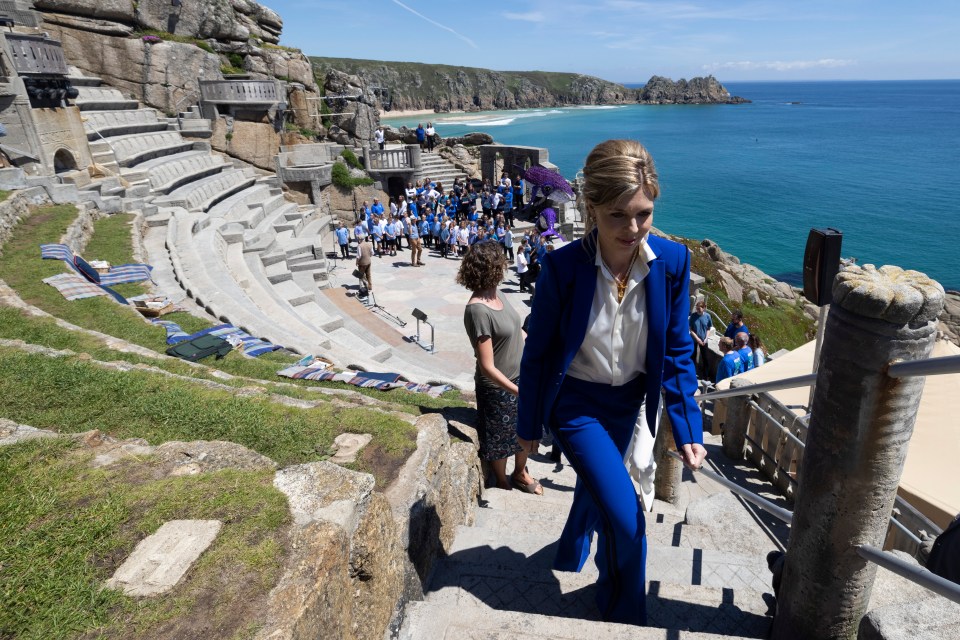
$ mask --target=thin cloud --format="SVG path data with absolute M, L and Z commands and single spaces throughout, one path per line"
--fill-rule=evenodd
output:
M 416 16 L 439 28 L 447 31 L 469 44 L 472 48 L 476 49 L 479 48 L 475 42 L 451 28 L 440 23 L 418 12 L 412 8 L 397 0 L 390 0 L 395 4 Z
M 537 23 L 545 21 L 545 16 L 542 12 L 532 11 L 533 12 L 519 13 L 507 12 L 502 15 L 509 20 L 530 22 Z
M 741 61 L 718 63 L 704 65 L 703 69 L 708 71 L 725 70 L 733 70 L 750 71 L 759 70 L 790 71 L 823 68 L 837 68 L 856 65 L 857 60 L 833 59 L 791 61 L 769 61 L 763 62 Z

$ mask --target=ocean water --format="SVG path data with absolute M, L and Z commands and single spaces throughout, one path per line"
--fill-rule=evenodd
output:
M 873 82 L 726 83 L 730 92 L 754 101 L 745 105 L 625 106 L 559 108 L 467 114 L 435 114 L 430 117 L 441 136 L 458 136 L 470 131 L 485 131 L 501 143 L 547 147 L 550 160 L 570 179 L 577 173 L 593 144 L 619 136 L 638 139 L 650 149 L 660 173 L 662 195 L 656 206 L 654 226 L 676 235 L 716 241 L 725 250 L 779 278 L 798 284 L 807 234 L 811 228 L 833 227 L 843 232 L 842 256 L 855 257 L 860 264 L 892 264 L 926 273 L 949 289 L 960 289 L 960 81 L 887 81 Z M 383 119 L 385 123 L 416 125 L 417 119 Z

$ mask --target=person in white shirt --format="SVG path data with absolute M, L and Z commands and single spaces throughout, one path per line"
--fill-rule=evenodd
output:
M 686 246 L 650 235 L 654 205 L 660 189 L 654 162 L 643 145 L 631 140 L 610 140 L 597 145 L 586 158 L 582 191 L 588 235 L 544 256 L 521 365 L 518 412 L 518 442 L 532 454 L 547 427 L 579 476 L 573 503 L 557 548 L 554 570 L 580 571 L 589 554 L 594 532 L 598 534 L 596 601 L 604 621 L 646 625 L 645 576 L 646 545 L 644 509 L 624 461 L 634 459 L 629 449 L 636 427 L 653 435 L 663 391 L 663 410 L 669 416 L 677 449 L 688 467 L 698 469 L 705 456 L 701 413 L 694 397 L 698 389 L 688 325 L 690 256 Z
M 525 292 L 529 290 L 528 273 L 529 275 L 529 260 L 527 256 L 528 242 L 526 238 L 523 238 L 519 245 L 515 261 L 519 284 L 519 288 L 520 292 Z
M 428 122 L 427 125 L 426 132 L 425 130 L 426 135 L 427 151 L 431 152 L 434 150 L 436 134 L 436 131 L 432 124 Z
M 385 136 L 384 132 L 383 127 L 378 127 L 374 133 L 374 140 L 378 145 L 380 150 L 383 150 L 385 147 Z

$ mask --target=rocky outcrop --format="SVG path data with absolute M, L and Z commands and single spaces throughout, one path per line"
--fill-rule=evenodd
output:
M 372 87 L 376 106 L 385 110 L 414 110 L 431 109 L 438 112 L 530 108 L 577 105 L 646 103 L 653 104 L 732 103 L 749 102 L 742 98 L 734 97 L 712 76 L 674 82 L 655 75 L 642 90 L 636 90 L 592 76 L 566 73 L 534 72 L 504 72 L 478 68 L 334 58 L 310 58 L 320 76 L 336 71 L 354 75 Z
M 712 75 L 705 77 L 696 77 L 689 80 L 682 79 L 678 81 L 659 76 L 653 76 L 642 89 L 638 90 L 637 101 L 644 104 L 737 104 L 751 102 L 741 97 L 732 96 Z
M 715 264 L 719 276 L 720 284 L 731 301 L 741 304 L 745 300 L 757 305 L 767 306 L 772 299 L 789 305 L 796 304 L 800 297 L 799 292 L 785 282 L 778 281 L 752 265 L 743 263 L 735 256 L 724 251 L 713 240 L 705 239 L 701 243 L 700 250 Z M 816 318 L 817 314 L 814 306 L 811 318 Z
M 373 139 L 373 133 L 379 124 L 379 116 L 375 107 L 376 98 L 366 81 L 358 76 L 332 70 L 326 74 L 323 87 L 325 96 L 327 96 L 326 107 L 334 115 L 328 134 L 330 139 L 341 144 L 350 145 L 357 141 L 367 143 Z
M 274 77 L 292 83 L 289 91 L 304 91 L 315 97 L 318 91 L 309 61 L 301 52 L 276 45 L 282 28 L 282 20 L 274 11 L 251 0 L 206 0 L 173 6 L 169 0 L 106 0 L 92 4 L 87 0 L 37 0 L 34 4 L 43 18 L 43 28 L 62 43 L 66 59 L 84 72 L 96 76 L 134 98 L 170 114 L 183 110 L 199 96 L 199 79 L 220 79 L 222 66 L 242 64 L 242 70 L 256 77 Z M 144 41 L 140 35 L 147 30 L 162 33 L 162 41 Z M 299 126 L 309 127 L 312 121 L 304 111 L 298 111 Z
M 635 101 L 635 92 L 620 85 L 590 76 L 565 73 L 530 72 L 502 72 L 478 68 L 331 58 L 311 58 L 319 75 L 329 75 L 333 70 L 355 75 L 373 87 L 377 106 L 382 109 L 401 110 L 432 109 L 438 112 L 525 108 L 551 106 L 589 104 L 621 104 Z
M 264 42 L 277 44 L 283 24 L 280 16 L 270 9 L 250 0 L 206 0 L 202 2 L 182 2 L 176 7 L 168 0 L 140 0 L 134 3 L 127 0 L 100 0 L 94 4 L 87 0 L 34 0 L 34 7 L 40 11 L 116 22 L 193 38 L 238 41 L 244 42 L 252 38 Z

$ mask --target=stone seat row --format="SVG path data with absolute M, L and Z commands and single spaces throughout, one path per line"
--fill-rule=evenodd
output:
M 118 90 L 106 87 L 82 86 L 77 86 L 78 96 L 74 101 L 77 107 L 82 111 L 121 110 L 136 110 L 139 105 L 138 101 L 126 98 Z
M 162 132 L 140 133 L 110 137 L 104 140 L 92 141 L 89 146 L 95 156 L 103 153 L 112 152 L 116 162 L 121 168 L 133 167 L 146 161 L 191 150 L 197 148 L 203 149 L 209 147 L 204 143 L 197 143 L 184 139 L 177 131 L 160 131 Z
M 251 170 L 229 169 L 188 183 L 174 190 L 167 195 L 155 198 L 153 204 L 159 207 L 183 207 L 193 211 L 206 211 L 219 201 L 229 196 L 255 184 L 256 177 Z
M 154 109 L 87 111 L 82 116 L 85 130 L 89 140 L 136 133 L 144 133 L 169 130 L 170 124 L 165 120 L 159 119 Z
M 192 181 L 212 175 L 232 166 L 225 158 L 203 150 L 193 150 L 153 159 L 122 171 L 124 178 L 133 185 L 142 182 L 149 184 L 151 192 L 155 194 L 166 194 Z

